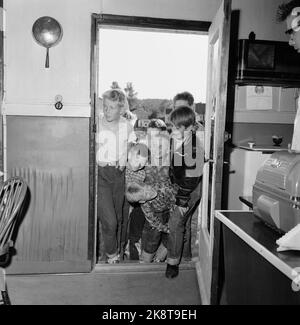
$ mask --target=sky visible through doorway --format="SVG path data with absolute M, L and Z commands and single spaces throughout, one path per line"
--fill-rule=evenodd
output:
M 172 99 L 177 92 L 188 91 L 192 93 L 196 102 L 206 103 L 207 54 L 208 55 L 208 35 L 172 33 L 143 31 L 120 30 L 116 29 L 100 29 L 99 42 L 99 97 L 105 90 L 109 89 L 113 81 L 117 81 L 121 88 L 125 88 L 127 82 L 132 82 L 138 98 L 141 99 L 156 98 L 161 99 Z

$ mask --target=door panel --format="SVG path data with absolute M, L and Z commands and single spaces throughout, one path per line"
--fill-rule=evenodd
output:
M 205 162 L 203 172 L 203 183 L 201 208 L 199 212 L 200 216 L 199 247 L 199 260 L 197 267 L 201 294 L 203 302 L 209 304 L 211 301 L 211 290 L 213 259 L 213 249 L 215 229 L 214 226 L 214 211 L 221 208 L 223 160 L 224 146 L 224 138 L 226 111 L 228 74 L 229 54 L 230 29 L 231 9 L 231 0 L 223 0 L 221 5 L 209 31 L 209 44 L 207 93 L 205 123 Z
M 7 117 L 7 144 L 8 148 L 7 155 L 8 177 L 17 176 L 24 178 L 30 190 L 30 201 L 28 210 L 19 229 L 15 246 L 16 254 L 12 259 L 12 263 L 7 269 L 7 273 L 42 273 L 85 272 L 91 270 L 91 261 L 88 254 L 89 170 L 89 119 L 81 118 L 12 117 Z

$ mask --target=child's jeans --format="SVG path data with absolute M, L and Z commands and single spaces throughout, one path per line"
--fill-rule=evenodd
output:
M 108 258 L 114 258 L 118 253 L 120 241 L 122 218 L 122 212 L 124 200 L 125 182 L 125 175 L 124 170 L 122 171 L 115 167 L 109 166 L 102 167 L 98 166 L 98 194 L 97 202 L 98 218 L 100 219 L 104 244 L 104 250 Z
M 186 260 L 184 261 L 189 261 L 192 259 L 191 244 L 191 236 L 192 236 L 191 232 L 192 214 L 190 214 L 187 220 L 185 225 L 185 229 L 183 241 L 182 259 Z
M 128 242 L 129 224 L 130 212 L 132 208 L 125 196 L 124 198 L 123 211 L 123 215 L 121 229 L 120 251 L 120 257 L 122 261 L 124 259 L 127 243 Z
M 129 244 L 130 260 L 139 260 L 139 253 L 137 248 L 136 245 L 142 237 L 143 227 L 144 229 L 145 219 L 144 214 L 140 206 L 136 206 L 130 215 L 129 228 Z
M 167 263 L 171 265 L 179 265 L 181 257 L 187 260 L 191 258 L 191 224 L 192 216 L 200 201 L 201 195 L 202 183 L 199 183 L 196 189 L 192 192 L 188 206 L 189 207 L 182 207 L 176 206 L 175 211 L 170 214 L 169 222 L 170 232 L 168 238 L 168 245 L 167 243 L 168 254 Z
M 166 248 L 168 235 L 169 234 L 161 232 L 151 227 L 147 220 L 145 220 L 142 237 L 142 253 L 141 260 L 144 262 L 148 263 L 152 262 L 154 256 L 161 242 L 163 242 Z M 169 217 L 169 210 L 164 211 L 159 213 L 155 213 L 157 217 L 158 216 L 161 220 L 165 225 L 168 221 Z
M 170 233 L 169 233 L 167 246 L 168 252 L 167 263 L 171 265 L 178 265 L 180 261 L 182 253 L 183 248 L 185 228 L 187 221 L 188 217 L 187 213 L 189 209 L 188 207 L 182 207 L 176 206 L 175 210 L 171 213 L 169 221 Z

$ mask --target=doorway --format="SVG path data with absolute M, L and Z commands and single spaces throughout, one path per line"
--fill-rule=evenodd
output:
M 91 201 L 90 217 L 91 231 L 94 235 L 93 245 L 94 251 L 94 262 L 105 263 L 101 240 L 101 225 L 98 233 L 97 228 L 97 170 L 95 162 L 95 129 L 96 109 L 102 106 L 102 93 L 111 88 L 120 88 L 127 93 L 131 112 L 135 115 L 139 126 L 144 127 L 151 118 L 159 118 L 168 123 L 168 116 L 173 109 L 172 100 L 177 93 L 187 90 L 193 94 L 195 101 L 194 109 L 199 122 L 204 120 L 206 96 L 206 83 L 208 44 L 208 36 L 209 22 L 187 21 L 107 15 L 92 15 L 92 36 L 91 93 L 93 112 L 91 122 L 91 152 L 90 159 L 91 163 L 90 184 L 92 184 L 90 191 Z M 196 240 L 197 226 L 199 222 L 197 212 L 192 221 L 192 247 L 193 255 L 197 255 Z M 97 235 L 100 231 L 100 239 Z

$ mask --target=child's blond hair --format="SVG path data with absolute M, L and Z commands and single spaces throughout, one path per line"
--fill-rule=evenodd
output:
M 105 91 L 102 96 L 103 100 L 108 99 L 114 102 L 118 102 L 118 105 L 120 109 L 120 113 L 122 116 L 125 112 L 129 111 L 129 107 L 127 99 L 125 93 L 120 89 L 111 89 L 106 91 Z
M 143 143 L 133 143 L 132 141 L 129 145 L 128 154 L 136 153 L 141 156 L 149 159 L 150 155 L 151 154 L 149 149 L 147 145 Z

